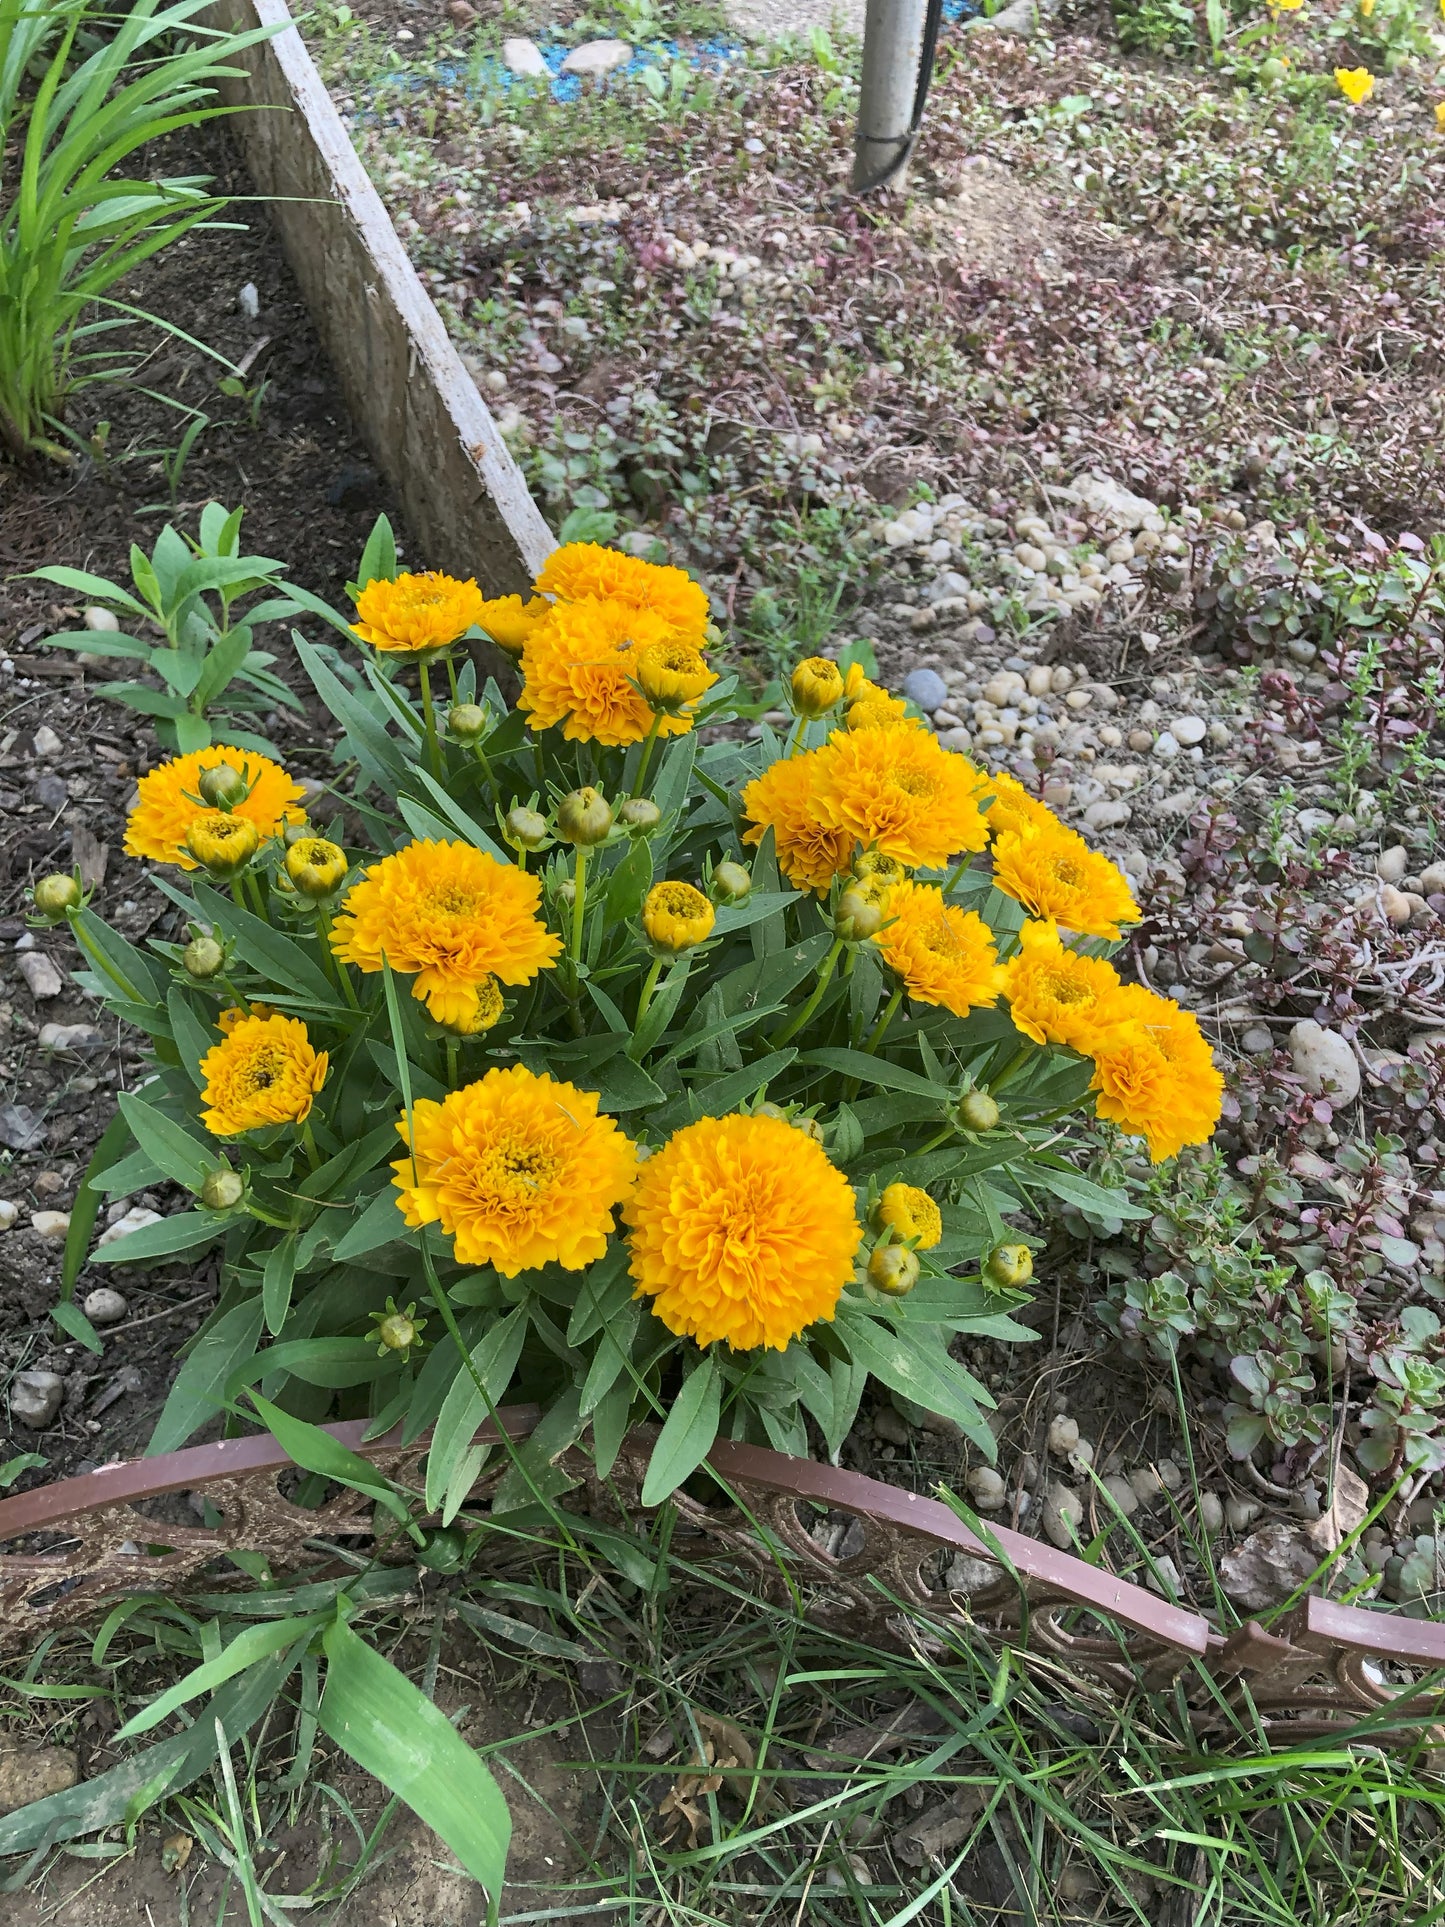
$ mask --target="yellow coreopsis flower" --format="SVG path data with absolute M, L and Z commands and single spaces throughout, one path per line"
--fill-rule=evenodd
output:
M 552 606 L 545 597 L 535 595 L 526 601 L 519 595 L 514 595 L 482 601 L 476 621 L 490 639 L 511 656 L 519 656 L 528 637 L 539 622 L 549 614 Z
M 708 626 L 709 608 L 705 591 L 680 568 L 650 563 L 617 550 L 591 543 L 572 543 L 555 550 L 536 579 L 536 590 L 568 603 L 591 599 L 619 603 L 632 612 L 656 615 L 668 628 L 700 644 Z
M 875 1208 L 878 1229 L 889 1228 L 902 1240 L 921 1250 L 932 1250 L 942 1241 L 943 1221 L 938 1205 L 927 1192 L 915 1186 L 896 1181 L 884 1189 Z
M 1189 1145 L 1207 1141 L 1220 1116 L 1223 1082 L 1195 1017 L 1156 993 L 1133 985 L 1122 987 L 1116 997 L 1117 1024 L 1094 1048 L 1096 1109 L 1099 1116 L 1119 1124 L 1125 1131 L 1145 1138 L 1151 1160 L 1159 1163 Z
M 1445 133 L 1445 100 L 1436 103 L 1434 111 L 1437 128 L 1440 132 Z M 1445 0 L 1442 0 L 1442 13 L 1445 13 Z
M 1335 68 L 1334 78 L 1340 90 L 1352 104 L 1358 106 L 1368 100 L 1373 94 L 1375 87 L 1375 77 L 1365 68 L 1349 69 Z
M 452 1240 L 458 1261 L 470 1265 L 492 1265 L 507 1278 L 552 1263 L 578 1271 L 604 1256 L 616 1206 L 628 1195 L 637 1174 L 636 1147 L 611 1118 L 598 1115 L 598 1095 L 516 1065 L 488 1071 L 481 1079 L 440 1101 L 420 1100 L 413 1104 L 411 1137 L 404 1117 L 396 1126 L 410 1153 L 393 1163 L 398 1207 L 411 1228 L 437 1222 Z
M 926 727 L 917 717 L 909 717 L 904 699 L 891 696 L 881 687 L 865 679 L 857 691 L 848 697 L 845 718 L 848 731 L 893 727 L 921 729 Z
M 1105 960 L 1083 956 L 1065 947 L 1053 921 L 1026 922 L 1020 933 L 1020 950 L 1000 971 L 1001 992 L 1009 1002 L 1011 1018 L 1017 1028 L 1039 1045 L 1064 1044 L 1090 1056 L 1115 1019 L 1120 980 L 1112 965 Z
M 679 1131 L 643 1165 L 622 1216 L 630 1229 L 632 1273 L 639 1297 L 651 1297 L 653 1312 L 668 1329 L 705 1347 L 721 1340 L 737 1351 L 763 1346 L 781 1351 L 813 1322 L 832 1318 L 861 1241 L 852 1188 L 815 1141 L 782 1119 L 760 1114 L 701 1119 Z
M 1366 19 L 1371 18 L 1375 10 L 1376 0 L 1358 0 L 1359 11 L 1362 17 Z
M 1062 827 L 1058 818 L 1045 804 L 1033 796 L 1016 778 L 1004 771 L 989 774 L 984 780 L 984 790 L 993 792 L 993 800 L 986 811 L 986 823 L 991 837 L 996 838 L 1007 831 L 1028 827 L 1038 830 L 1052 831 Z
M 217 809 L 208 809 L 198 813 L 192 820 L 187 833 L 186 848 L 189 854 L 214 877 L 224 879 L 236 876 L 250 861 L 261 844 L 257 825 L 247 817 Z
M 799 716 L 815 720 L 825 715 L 837 705 L 844 695 L 844 678 L 836 663 L 827 658 L 816 656 L 801 660 L 793 670 L 790 684 L 793 707 Z
M 910 880 L 893 886 L 887 893 L 886 912 L 888 920 L 875 939 L 883 961 L 897 976 L 906 992 L 915 1001 L 940 1006 L 961 1017 L 974 1008 L 993 1006 L 999 996 L 997 960 L 991 930 L 977 914 L 949 904 L 937 888 Z
M 650 643 L 638 651 L 633 678 L 651 710 L 669 716 L 686 715 L 718 679 L 697 648 L 685 639 L 675 638 Z
M 1304 5 L 1304 0 L 1268 0 L 1271 13 L 1299 11 Z
M 1027 825 L 1002 833 L 993 844 L 994 884 L 1040 919 L 1051 919 L 1072 932 L 1118 940 L 1121 924 L 1137 922 L 1141 914 L 1124 875 L 1105 856 L 1091 849 L 1081 836 L 1061 824 L 1036 828 Z
M 137 802 L 126 819 L 125 854 L 194 869 L 199 866 L 185 846 L 192 824 L 198 816 L 211 814 L 198 789 L 204 771 L 226 765 L 237 771 L 249 786 L 245 798 L 234 804 L 230 814 L 252 821 L 262 842 L 276 835 L 287 822 L 303 822 L 305 814 L 297 807 L 303 794 L 300 786 L 274 761 L 256 752 L 216 743 L 202 750 L 172 758 L 142 777 L 137 786 Z
M 846 833 L 854 844 L 890 856 L 911 867 L 942 868 L 961 853 L 982 850 L 988 838 L 980 801 L 982 778 L 962 756 L 944 749 L 929 731 L 909 728 L 878 728 L 834 735 L 817 756 L 813 790 L 820 819 Z
M 748 825 L 741 835 L 745 844 L 760 844 L 768 828 L 773 829 L 778 867 L 795 887 L 826 894 L 834 878 L 848 869 L 855 841 L 849 830 L 822 818 L 814 787 L 819 751 L 774 761 L 759 777 L 745 786 L 741 798 Z
M 705 895 L 693 886 L 681 881 L 670 881 L 655 885 L 648 893 L 642 909 L 642 923 L 647 936 L 658 949 L 673 954 L 680 954 L 704 942 L 711 934 L 716 918 L 714 906 Z
M 347 894 L 332 930 L 332 946 L 337 956 L 366 972 L 380 972 L 385 960 L 398 973 L 416 975 L 411 995 L 426 1002 L 435 1021 L 466 1033 L 480 1027 L 483 1019 L 482 991 L 492 977 L 511 985 L 526 983 L 560 954 L 562 942 L 540 919 L 541 879 L 461 842 L 421 840 L 371 866 Z
M 418 654 L 442 649 L 459 640 L 472 626 L 479 626 L 486 605 L 475 580 L 462 581 L 437 571 L 403 573 L 391 580 L 374 579 L 356 597 L 357 622 L 351 625 L 356 636 L 383 652 Z
M 299 893 L 311 900 L 318 901 L 334 893 L 346 879 L 349 867 L 345 851 L 332 841 L 319 837 L 301 837 L 287 848 L 285 858 L 286 874 Z
M 227 1136 L 280 1124 L 304 1122 L 327 1075 L 328 1056 L 313 1049 L 304 1022 L 285 1016 L 264 1013 L 257 1007 L 244 1017 L 232 1012 L 222 1040 L 201 1059 L 203 1122 L 215 1136 Z
M 636 685 L 639 660 L 652 644 L 676 641 L 676 635 L 662 615 L 632 609 L 620 601 L 590 598 L 556 605 L 528 636 L 520 656 L 524 687 L 517 706 L 530 716 L 534 729 L 561 727 L 565 738 L 618 747 L 644 740 L 653 726 L 653 710 Z M 658 733 L 665 736 L 684 734 L 692 727 L 691 716 L 662 716 Z

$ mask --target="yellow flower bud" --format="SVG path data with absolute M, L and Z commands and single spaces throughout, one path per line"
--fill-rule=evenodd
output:
M 836 663 L 822 657 L 811 657 L 799 663 L 793 671 L 791 682 L 792 701 L 796 713 L 805 718 L 814 719 L 825 715 L 837 705 L 844 693 L 844 679 Z
M 836 920 L 838 934 L 858 942 L 876 936 L 886 920 L 886 892 L 865 886 L 855 885 L 845 891 L 839 901 Z
M 1028 1283 L 1033 1275 L 1033 1260 L 1030 1248 L 1022 1244 L 1000 1244 L 993 1249 L 982 1270 L 985 1281 L 1001 1289 L 1019 1288 Z
M 240 1175 L 227 1167 L 220 1167 L 210 1172 L 203 1182 L 200 1194 L 201 1202 L 207 1209 L 217 1212 L 233 1211 L 242 1201 L 245 1195 L 245 1183 Z
M 464 743 L 475 742 L 485 734 L 490 720 L 489 713 L 485 706 L 474 704 L 454 704 L 448 712 L 447 723 L 449 733 L 457 740 Z
M 872 1213 L 876 1230 L 890 1229 L 899 1240 L 917 1249 L 932 1250 L 941 1242 L 943 1234 L 942 1216 L 937 1203 L 921 1188 L 896 1181 L 885 1188 L 876 1204 Z
M 816 1117 L 800 1113 L 790 1119 L 792 1127 L 821 1147 L 825 1142 L 825 1130 Z
M 418 1344 L 427 1321 L 416 1317 L 416 1303 L 408 1304 L 404 1310 L 398 1309 L 393 1298 L 388 1296 L 384 1312 L 370 1312 L 369 1317 L 377 1324 L 376 1336 L 379 1341 L 378 1356 L 384 1356 L 389 1351 L 400 1353 L 405 1358 L 413 1346 Z
M 82 905 L 83 895 L 80 885 L 73 876 L 55 872 L 39 880 L 33 888 L 33 902 L 38 913 L 48 918 L 59 919 L 72 909 L 77 909 Z
M 214 878 L 226 880 L 239 874 L 249 863 L 259 847 L 260 838 L 256 824 L 248 818 L 234 815 L 220 809 L 211 809 L 199 814 L 192 820 L 186 839 L 186 848 L 199 864 Z
M 655 712 L 672 716 L 684 715 L 717 679 L 700 652 L 688 642 L 671 640 L 652 643 L 641 651 L 636 661 L 634 679 L 643 698 Z
M 870 1256 L 867 1271 L 868 1282 L 888 1296 L 898 1297 L 906 1295 L 915 1287 L 920 1274 L 920 1262 L 915 1252 L 903 1244 L 876 1245 Z
M 966 1093 L 959 1101 L 957 1114 L 959 1123 L 966 1129 L 981 1133 L 993 1130 L 998 1124 L 1000 1112 L 996 1101 L 987 1091 L 975 1090 Z
M 515 847 L 529 851 L 537 851 L 549 842 L 549 831 L 546 819 L 537 810 L 517 804 L 506 815 L 504 832 L 507 840 Z
M 631 833 L 647 835 L 658 827 L 662 819 L 662 813 L 655 801 L 645 797 L 634 797 L 623 801 L 616 812 L 616 822 Z
M 243 775 L 230 764 L 221 763 L 203 771 L 198 780 L 198 792 L 204 802 L 214 809 L 226 810 L 233 809 L 245 800 L 249 792 L 249 785 Z
M 299 894 L 313 900 L 319 900 L 333 894 L 345 880 L 349 867 L 345 853 L 340 847 L 326 839 L 311 837 L 293 844 L 285 854 L 285 871 Z
M 672 954 L 680 954 L 705 941 L 712 932 L 716 915 L 714 907 L 707 897 L 690 884 L 674 881 L 657 884 L 649 891 L 642 910 L 642 923 L 647 936 L 659 950 Z
M 219 975 L 226 966 L 226 955 L 223 946 L 215 938 L 208 936 L 197 936 L 185 947 L 181 959 L 182 966 L 188 975 L 198 981 L 207 981 Z
M 592 847 L 605 841 L 613 826 L 613 812 L 602 793 L 592 786 L 585 786 L 566 795 L 558 806 L 556 818 L 558 836 L 569 844 Z
M 867 880 L 877 887 L 886 889 L 896 883 L 906 880 L 908 872 L 905 865 L 897 859 L 876 851 L 862 851 L 853 862 L 853 875 L 860 880 Z
M 504 1014 L 505 1004 L 502 992 L 495 976 L 487 976 L 476 987 L 473 1006 L 465 1015 L 447 1019 L 446 1028 L 464 1036 L 475 1035 L 494 1027 Z
M 746 900 L 752 890 L 752 875 L 744 866 L 731 860 L 725 860 L 714 867 L 711 882 L 712 891 L 717 900 L 725 904 L 734 904 Z

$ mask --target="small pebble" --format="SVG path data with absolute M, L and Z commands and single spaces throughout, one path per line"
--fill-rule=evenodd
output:
M 1244 1032 L 1241 1039 L 1241 1046 L 1244 1052 L 1253 1056 L 1263 1056 L 1273 1054 L 1273 1037 L 1269 1030 L 1255 1025 Z
M 260 310 L 259 291 L 253 282 L 247 282 L 238 290 L 237 301 L 238 310 L 246 319 L 253 320 L 258 318 Z
M 12 1229 L 18 1221 L 20 1213 L 18 1205 L 11 1200 L 0 1200 L 0 1231 L 6 1231 Z
M 1153 1562 L 1155 1569 L 1148 1572 L 1145 1581 L 1148 1588 L 1163 1597 L 1177 1599 L 1183 1596 L 1183 1582 L 1177 1566 L 1170 1556 L 1155 1554 Z
M 1154 1468 L 1147 1466 L 1137 1468 L 1127 1474 L 1127 1480 L 1139 1504 L 1147 1508 L 1157 1504 L 1162 1495 L 1163 1487 L 1159 1475 Z
M 890 1406 L 881 1406 L 874 1414 L 872 1428 L 876 1437 L 888 1443 L 902 1447 L 910 1444 L 911 1434 L 909 1426 L 900 1414 Z
M 82 1310 L 93 1325 L 100 1327 L 118 1323 L 127 1316 L 128 1302 L 120 1292 L 107 1287 L 98 1287 L 87 1294 L 83 1301 Z
M 64 1380 L 59 1374 L 47 1371 L 32 1370 L 18 1372 L 11 1381 L 7 1395 L 11 1418 L 36 1430 L 44 1429 L 53 1423 L 59 1412 L 64 1390 Z
M 1380 854 L 1375 867 L 1377 876 L 1385 883 L 1398 886 L 1406 875 L 1409 865 L 1409 853 L 1403 845 L 1395 845 Z
M 1076 1420 L 1066 1414 L 1060 1414 L 1051 1421 L 1047 1436 L 1048 1450 L 1059 1457 L 1066 1457 L 1076 1449 L 1080 1439 L 1080 1429 Z
M 1006 1483 L 996 1469 L 986 1466 L 972 1468 L 967 1477 L 966 1486 L 975 1506 L 981 1511 L 996 1511 L 1003 1507 L 1006 1497 Z
M 1153 747 L 1154 737 L 1151 731 L 1143 728 L 1135 728 L 1129 732 L 1127 739 L 1128 747 L 1136 753 L 1146 753 Z
M 46 953 L 37 949 L 30 949 L 18 958 L 18 967 L 35 1001 L 48 1001 L 60 995 L 65 987 L 58 966 Z
M 35 731 L 33 740 L 35 752 L 40 757 L 49 758 L 59 754 L 63 746 L 62 740 L 48 724 L 43 724 Z
M 1187 715 L 1175 720 L 1171 725 L 1171 733 L 1177 742 L 1187 747 L 1202 743 L 1207 733 L 1207 723 L 1197 716 Z
M 83 625 L 86 630 L 96 633 L 118 633 L 120 629 L 119 618 L 111 611 L 99 606 L 87 606 L 83 613 Z
M 1156 1462 L 1155 1468 L 1160 1482 L 1165 1489 L 1171 1492 L 1179 1491 L 1184 1482 L 1184 1472 L 1172 1458 L 1163 1458 Z
M 1117 1474 L 1111 1474 L 1103 1479 L 1103 1486 L 1113 1499 L 1119 1510 L 1126 1518 L 1131 1516 L 1139 1509 L 1141 1498 L 1128 1477 Z
M 1206 1536 L 1213 1538 L 1223 1529 L 1225 1518 L 1224 1506 L 1218 1495 L 1209 1489 L 1200 1492 L 1198 1511 L 1199 1522 Z
M 1225 1504 L 1225 1518 L 1231 1532 L 1238 1534 L 1246 1532 L 1263 1510 L 1258 1502 L 1232 1496 Z
M 31 1213 L 31 1228 L 42 1238 L 52 1242 L 58 1242 L 65 1238 L 69 1230 L 70 1218 L 69 1213 L 51 1210 L 42 1210 Z
M 1068 1550 L 1076 1545 L 1078 1528 L 1083 1520 L 1084 1506 L 1079 1494 L 1072 1488 L 1058 1481 L 1052 1481 L 1046 1492 L 1042 1515 L 1042 1523 L 1044 1531 L 1053 1544 L 1061 1549 Z
M 949 691 L 941 675 L 933 668 L 921 667 L 911 671 L 905 676 L 901 687 L 903 695 L 928 715 L 946 703 Z

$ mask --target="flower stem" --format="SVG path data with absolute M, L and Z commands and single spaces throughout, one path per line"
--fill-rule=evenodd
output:
M 360 1011 L 359 1001 L 346 964 L 334 951 L 331 939 L 331 923 L 329 913 L 323 902 L 316 902 L 315 911 L 319 940 L 323 955 L 323 962 L 333 970 L 348 1003 L 352 1009 Z
M 821 966 L 815 988 L 805 1003 L 789 1022 L 768 1039 L 769 1049 L 776 1049 L 798 1032 L 814 1013 L 831 979 L 843 947 L 843 938 L 836 938 Z
M 267 905 L 258 879 L 254 871 L 247 870 L 245 874 L 245 880 L 250 892 L 257 916 L 264 922 L 270 922 Z
M 995 1076 L 990 1078 L 987 1085 L 988 1094 L 995 1095 L 1009 1083 L 1025 1067 L 1035 1054 L 1036 1048 L 1032 1043 L 1026 1042 Z
M 301 1136 L 311 1169 L 314 1173 L 320 1166 L 322 1161 L 315 1139 L 311 1123 L 309 1117 L 301 1123 Z
M 109 977 L 131 1002 L 143 1005 L 149 1000 L 128 979 L 113 967 L 83 933 L 77 921 L 70 918 L 70 929 L 78 944 L 92 964 L 103 977 Z
M 639 1032 L 647 1012 L 659 978 L 663 961 L 661 957 L 656 957 L 653 961 L 641 989 L 634 1029 L 634 1037 Z
M 653 750 L 658 737 L 662 720 L 662 711 L 658 710 L 653 713 L 649 731 L 643 743 L 637 774 L 631 794 L 635 798 L 643 795 L 645 782 Z
M 459 701 L 459 693 L 457 676 L 452 651 L 449 647 L 443 656 L 443 660 L 448 677 L 450 700 L 453 705 L 457 705 Z
M 445 1044 L 447 1063 L 447 1078 L 449 1090 L 455 1091 L 458 1086 L 459 1067 L 458 1069 L 459 1049 L 458 1041 L 454 1038 L 448 1037 Z
M 587 847 L 579 842 L 575 851 L 575 891 L 572 922 L 571 953 L 576 972 L 580 981 L 586 902 L 586 871 L 589 851 Z
M 904 988 L 900 985 L 895 989 L 863 1049 L 866 1054 L 875 1054 L 901 1003 Z
M 785 752 L 785 758 L 789 758 L 798 753 L 802 747 L 805 739 L 807 724 L 807 718 L 799 714 L 789 743 Z
M 431 687 L 429 662 L 422 658 L 418 665 L 420 689 L 423 709 L 428 765 L 433 776 L 440 780 L 442 775 L 441 757 Z

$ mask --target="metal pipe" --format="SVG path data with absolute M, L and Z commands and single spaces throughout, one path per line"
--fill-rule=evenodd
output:
M 916 125 L 915 117 L 929 0 L 867 0 L 862 73 L 852 184 L 853 192 L 864 193 L 885 183 L 902 186 Z

